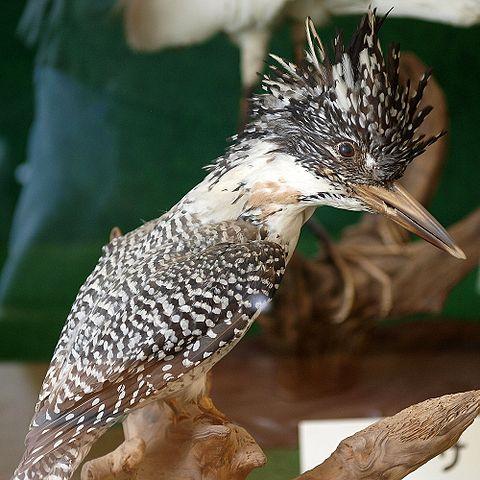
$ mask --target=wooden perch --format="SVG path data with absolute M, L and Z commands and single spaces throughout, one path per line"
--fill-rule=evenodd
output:
M 183 401 L 179 399 L 169 402 L 154 402 L 130 414 L 123 423 L 125 440 L 116 450 L 100 458 L 86 462 L 82 470 L 82 480 L 126 479 L 131 478 L 138 480 L 241 480 L 247 477 L 251 470 L 265 464 L 266 459 L 260 447 L 245 429 L 232 423 L 214 407 L 210 397 L 203 397 L 196 403 Z
M 480 391 L 471 391 L 428 400 L 410 407 L 393 416 L 379 421 L 341 442 L 333 454 L 322 464 L 298 477 L 297 480 L 368 480 L 372 479 L 399 480 L 415 470 L 456 443 L 463 432 L 473 421 L 480 412 Z
M 274 349 L 291 352 L 315 353 L 340 349 L 344 352 L 356 351 L 367 343 L 372 330 L 380 320 L 421 313 L 438 313 L 452 288 L 477 265 L 480 257 L 480 210 L 477 210 L 448 230 L 468 256 L 466 261 L 458 261 L 423 241 L 411 241 L 407 232 L 384 217 L 367 214 L 355 225 L 345 229 L 339 242 L 325 241 L 325 232 L 318 232 L 323 242 L 327 244 L 326 252 L 315 259 L 307 259 L 298 254 L 292 259 L 271 310 L 258 318 L 263 328 L 265 341 Z M 436 188 L 446 152 L 446 138 L 441 138 L 408 168 L 402 182 L 407 190 L 423 203 L 428 203 Z M 425 93 L 424 104 L 433 105 L 434 109 L 422 126 L 422 132 L 428 136 L 446 129 L 448 125 L 447 109 L 443 92 L 433 78 Z M 402 76 L 412 78 L 412 83 L 422 75 L 426 68 L 413 54 L 403 54 L 401 66 Z
M 140 480 L 244 480 L 252 469 L 263 465 L 266 461 L 263 452 L 246 430 L 228 421 L 221 413 L 217 412 L 209 397 L 204 397 L 197 403 L 177 403 L 172 407 L 163 402 L 154 403 L 129 415 L 124 423 L 125 441 L 120 447 L 103 457 L 86 463 L 82 471 L 82 480 L 131 479 Z M 454 445 L 462 433 L 473 421 L 480 411 L 480 391 L 471 391 L 428 400 L 410 407 L 393 416 L 379 421 L 341 442 L 333 454 L 322 464 L 298 477 L 297 480 L 363 480 L 372 479 L 399 480 L 425 463 Z

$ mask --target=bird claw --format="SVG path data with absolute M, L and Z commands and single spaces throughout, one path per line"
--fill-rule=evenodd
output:
M 211 398 L 206 396 L 202 396 L 198 402 L 197 405 L 199 409 L 202 413 L 195 417 L 195 421 L 206 419 L 211 421 L 211 423 L 216 424 L 220 424 L 224 425 L 230 422 L 229 418 L 222 412 L 217 409 L 213 402 Z
M 169 407 L 172 412 L 172 420 L 171 420 L 174 425 L 176 425 L 182 421 L 183 420 L 189 417 L 189 416 L 185 409 L 179 408 L 175 399 L 171 398 L 173 399 L 168 399 L 164 401 L 167 406 Z

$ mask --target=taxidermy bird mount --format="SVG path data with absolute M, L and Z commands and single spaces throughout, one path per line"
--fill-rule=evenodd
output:
M 274 56 L 279 65 L 263 81 L 264 93 L 253 97 L 253 119 L 227 152 L 209 167 L 209 175 L 166 214 L 123 236 L 116 236 L 104 249 L 97 266 L 81 288 L 63 330 L 44 382 L 26 440 L 26 451 L 14 475 L 14 480 L 69 479 L 93 444 L 110 426 L 153 401 L 176 399 L 194 401 L 204 394 L 207 372 L 239 341 L 276 291 L 295 248 L 302 226 L 319 205 L 381 213 L 457 258 L 465 256 L 437 221 L 396 183 L 410 162 L 443 134 L 425 138 L 416 132 L 431 108 L 419 106 L 429 76 L 426 72 L 413 92 L 400 84 L 398 77 L 399 51 L 393 46 L 384 57 L 377 35 L 383 21 L 371 11 L 363 18 L 348 47 L 339 35 L 335 38 L 333 58 L 327 54 L 309 19 L 307 23 L 308 50 L 305 63 L 299 67 Z

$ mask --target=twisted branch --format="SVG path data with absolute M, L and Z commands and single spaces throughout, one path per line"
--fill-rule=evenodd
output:
M 261 449 L 244 429 L 228 421 L 221 415 L 204 413 L 198 403 L 184 403 L 176 406 L 173 411 L 164 401 L 148 405 L 141 410 L 130 415 L 124 423 L 125 441 L 120 447 L 103 457 L 86 463 L 82 471 L 82 480 L 132 479 L 139 480 L 184 480 L 188 479 L 209 480 L 244 480 L 253 468 L 262 466 L 266 459 Z M 391 480 L 400 480 L 425 463 L 454 445 L 464 431 L 480 412 L 480 391 L 471 391 L 428 400 L 410 407 L 391 417 L 386 418 L 343 440 L 329 458 L 319 466 L 299 476 L 296 480 L 357 480 L 379 478 Z M 207 404 L 212 401 L 207 397 Z

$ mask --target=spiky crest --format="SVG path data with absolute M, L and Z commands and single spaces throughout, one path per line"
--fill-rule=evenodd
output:
M 271 55 L 278 65 L 270 65 L 273 74 L 263 76 L 262 86 L 265 92 L 252 98 L 252 120 L 231 150 L 216 164 L 227 169 L 232 154 L 236 156 L 249 140 L 260 137 L 270 140 L 279 146 L 279 150 L 295 155 L 301 161 L 315 164 L 317 171 L 323 166 L 327 170 L 336 172 L 340 180 L 347 180 L 363 183 L 387 183 L 401 177 L 408 164 L 445 133 L 428 138 L 418 134 L 418 128 L 431 110 L 430 106 L 421 107 L 420 103 L 431 72 L 425 72 L 416 88 L 416 92 L 412 92 L 408 81 L 405 86 L 399 82 L 399 65 L 400 55 L 398 45 L 392 45 L 384 57 L 378 38 L 378 32 L 385 18 L 377 18 L 375 10 L 371 10 L 363 17 L 347 48 L 344 43 L 342 33 L 337 34 L 333 43 L 333 55 L 329 55 L 318 35 L 311 20 L 306 18 L 307 49 L 305 62 L 301 65 L 296 65 L 275 55 Z M 347 164 L 341 164 L 331 153 L 331 146 L 344 139 L 354 141 L 363 152 L 363 157 Z M 366 167 L 365 159 L 368 154 L 375 159 L 375 165 Z

